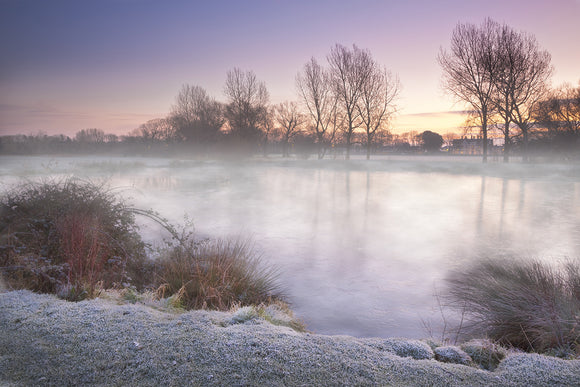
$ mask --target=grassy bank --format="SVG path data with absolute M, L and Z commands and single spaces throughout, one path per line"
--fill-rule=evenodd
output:
M 327 336 L 298 332 L 282 323 L 284 312 L 275 308 L 264 312 L 271 320 L 242 308 L 228 312 L 206 311 L 175 312 L 142 302 L 127 303 L 115 298 L 100 298 L 73 303 L 61 300 L 52 295 L 40 295 L 25 291 L 0 292 L 0 385 L 145 385 L 247 385 L 251 386 L 316 385 L 378 385 L 415 386 L 419 385 L 478 386 L 574 386 L 580 384 L 580 361 L 509 351 L 493 371 L 471 363 L 466 365 L 444 362 L 441 356 L 452 351 L 454 347 L 440 347 L 432 349 L 429 343 L 417 340 L 368 338 L 360 339 L 344 336 Z

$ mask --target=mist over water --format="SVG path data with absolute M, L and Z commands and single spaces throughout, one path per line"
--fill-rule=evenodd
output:
M 438 158 L 394 158 L 342 161 L 264 160 L 241 162 L 206 162 L 135 158 L 62 158 L 0 157 L 0 183 L 4 189 L 25 179 L 74 175 L 94 180 L 105 180 L 138 207 L 155 210 L 174 223 L 182 223 L 185 213 L 191 218 L 200 237 L 251 236 L 264 260 L 278 266 L 293 309 L 307 324 L 309 329 L 318 333 L 363 336 L 386 336 L 426 337 L 421 320 L 430 321 L 435 329 L 441 324 L 434 292 L 443 290 L 443 279 L 452 268 L 483 257 L 535 257 L 552 261 L 580 256 L 580 166 L 574 165 L 480 164 L 480 159 L 442 157 Z M 155 225 L 143 223 L 143 234 L 150 242 L 163 237 Z

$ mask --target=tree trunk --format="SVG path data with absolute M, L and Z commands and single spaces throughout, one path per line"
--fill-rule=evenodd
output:
M 528 130 L 527 128 L 524 130 L 522 130 L 523 138 L 523 150 L 522 148 L 523 153 L 522 157 L 522 161 L 526 163 L 529 162 L 528 147 Z
M 510 140 L 509 133 L 509 120 L 506 119 L 505 123 L 504 132 L 504 150 L 503 159 L 504 163 L 509 163 Z
M 482 112 L 482 122 L 483 142 L 482 147 L 483 155 L 483 159 L 482 161 L 484 164 L 487 163 L 487 151 L 488 153 L 487 144 L 487 109 L 483 109 Z
M 347 135 L 346 148 L 346 153 L 345 158 L 346 160 L 350 160 L 350 154 L 351 138 L 350 134 Z
M 318 159 L 320 160 L 324 158 L 325 152 L 323 140 L 323 136 L 319 133 L 317 133 L 318 141 L 317 145 L 318 151 Z

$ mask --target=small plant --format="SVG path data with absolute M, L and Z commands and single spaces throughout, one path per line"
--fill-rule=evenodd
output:
M 103 186 L 73 178 L 58 181 L 48 181 L 37 183 L 25 183 L 4 194 L 0 199 L 0 267 L 7 285 L 13 288 L 26 288 L 34 291 L 52 293 L 71 300 L 95 297 L 103 287 L 122 286 L 134 279 L 144 267 L 145 255 L 145 246 L 137 232 L 133 210 Z
M 274 325 L 288 327 L 298 332 L 306 332 L 306 328 L 305 323 L 295 317 L 292 311 L 285 302 L 279 300 L 266 304 L 254 305 L 241 307 L 238 305 L 234 305 L 230 311 L 232 312 L 232 317 L 227 321 L 231 324 L 237 324 L 256 319 L 262 319 Z
M 246 306 L 239 308 L 233 312 L 232 316 L 229 321 L 232 324 L 237 324 L 244 323 L 251 320 L 259 318 L 259 311 L 253 306 Z
M 507 355 L 507 351 L 499 345 L 488 339 L 483 340 L 471 340 L 461 345 L 460 348 L 471 357 L 472 360 L 482 368 L 488 370 L 493 371 Z
M 435 359 L 442 362 L 458 364 L 467 365 L 471 365 L 473 361 L 468 354 L 458 347 L 454 346 L 441 346 L 434 349 Z
M 448 279 L 448 298 L 453 306 L 464 309 L 466 314 L 465 331 L 473 337 L 487 337 L 499 343 L 529 351 L 543 352 L 564 348 L 578 352 L 580 347 L 580 260 L 570 261 L 561 267 L 557 267 L 535 260 L 519 261 L 521 260 L 486 260 L 463 270 L 454 272 Z
M 194 241 L 191 235 L 185 240 L 180 238 L 180 243 L 169 247 L 162 253 L 157 265 L 157 279 L 159 287 L 163 290 L 163 296 L 172 296 L 181 292 L 180 300 L 186 309 L 198 309 L 202 308 L 224 310 L 228 310 L 235 305 L 243 306 L 261 303 L 280 298 L 281 293 L 276 281 L 277 273 L 270 268 L 264 267 L 260 258 L 255 253 L 248 242 L 238 240 Z

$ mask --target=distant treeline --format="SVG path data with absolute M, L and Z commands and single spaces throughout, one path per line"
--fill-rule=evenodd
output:
M 228 156 L 274 155 L 308 157 L 317 154 L 318 146 L 314 137 L 304 133 L 293 136 L 292 140 L 287 142 L 277 136 L 270 135 L 268 141 L 262 141 L 255 146 L 244 139 L 226 132 L 220 132 L 209 141 L 189 141 L 177 135 L 150 136 L 151 121 L 128 134 L 120 136 L 106 133 L 99 129 L 83 129 L 74 136 L 38 134 L 30 135 L 10 135 L 0 136 L 0 155 L 32 155 L 55 154 L 71 155 L 94 154 L 107 154 L 127 156 L 169 156 L 173 155 L 204 158 L 221 155 Z M 410 132 L 403 135 L 391 135 L 373 144 L 372 153 L 394 152 L 401 153 L 421 152 L 423 143 L 421 136 L 414 132 Z M 327 154 L 345 154 L 347 145 L 337 139 L 331 143 L 324 144 L 327 148 Z M 353 153 L 365 153 L 366 149 L 361 141 L 353 143 Z
M 319 148 L 315 137 L 304 134 L 296 135 L 289 144 L 274 137 L 256 147 L 252 147 L 227 133 L 222 133 L 211 142 L 201 142 L 197 143 L 173 137 L 152 138 L 146 135 L 139 134 L 135 131 L 130 135 L 119 136 L 114 134 L 108 134 L 99 129 L 83 129 L 74 136 L 38 134 L 32 135 L 10 135 L 0 136 L 0 155 L 76 155 L 99 154 L 122 156 L 142 156 L 165 157 L 172 156 L 197 158 L 232 157 L 257 155 L 265 156 L 272 155 L 287 156 L 291 155 L 301 158 L 316 157 Z M 418 132 L 412 131 L 397 135 L 388 132 L 371 146 L 371 155 L 390 154 L 414 154 L 435 153 L 461 155 L 482 155 L 482 139 L 478 136 L 449 133 L 443 136 L 430 131 Z M 580 159 L 580 132 L 554 123 L 552 125 L 536 129 L 528 146 L 529 157 L 537 156 L 561 159 Z M 325 144 L 327 157 L 346 157 L 346 143 L 337 139 L 333 143 Z M 355 134 L 351 154 L 368 154 L 365 142 Z M 491 155 L 499 156 L 503 154 L 503 145 L 494 145 L 491 139 L 488 146 Z M 512 140 L 511 155 L 520 156 L 523 150 L 517 138 Z
M 322 65 L 313 57 L 306 63 L 296 77 L 297 100 L 271 104 L 266 86 L 253 72 L 235 68 L 227 73 L 224 90 L 225 103 L 214 99 L 200 86 L 185 84 L 179 92 L 168 116 L 148 121 L 122 137 L 96 128 L 79 130 L 73 138 L 62 135 L 16 135 L 0 137 L 0 154 L 76 154 L 105 153 L 123 155 L 176 155 L 192 157 L 211 157 L 217 155 L 263 155 L 274 154 L 324 157 L 329 154 L 341 155 L 348 159 L 351 152 L 364 154 L 397 153 L 447 152 L 454 154 L 481 154 L 485 162 L 488 153 L 495 155 L 502 154 L 507 162 L 509 155 L 522 156 L 524 160 L 537 154 L 550 154 L 560 158 L 577 158 L 580 150 L 580 88 L 568 84 L 552 89 L 550 83 L 552 72 L 549 53 L 541 49 L 532 35 L 522 33 L 488 19 L 481 25 L 459 24 L 453 33 L 451 49 L 441 51 L 438 60 L 444 71 L 444 83 L 448 92 L 469 108 L 463 132 L 439 134 L 428 130 L 420 130 L 397 134 L 391 131 L 391 119 L 398 111 L 396 103 L 401 87 L 398 77 L 376 62 L 369 50 L 335 44 Z

